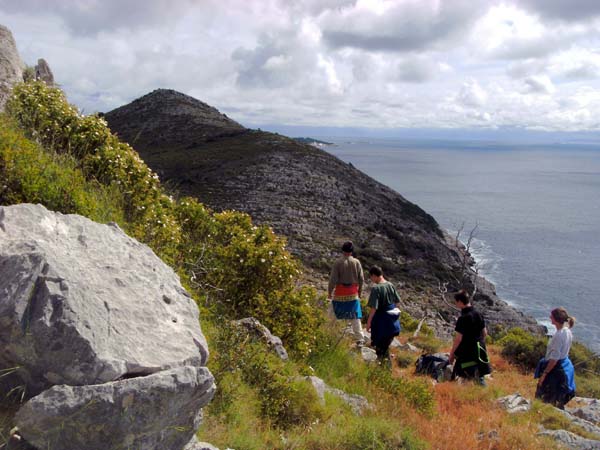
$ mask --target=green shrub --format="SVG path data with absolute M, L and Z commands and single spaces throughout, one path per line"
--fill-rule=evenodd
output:
M 214 213 L 193 199 L 185 198 L 178 202 L 166 194 L 158 178 L 131 147 L 112 134 L 103 119 L 97 116 L 84 116 L 68 103 L 60 89 L 48 87 L 44 82 L 33 81 L 15 86 L 6 110 L 26 134 L 42 146 L 36 145 L 14 131 L 4 133 L 4 147 L 0 164 L 0 198 L 3 204 L 38 201 L 53 210 L 84 215 L 98 221 L 115 221 L 131 236 L 148 245 L 168 264 L 181 274 L 185 285 L 192 288 L 197 298 L 203 299 L 207 310 L 224 317 L 235 318 L 254 316 L 283 340 L 290 352 L 305 357 L 314 345 L 314 329 L 318 328 L 322 315 L 317 311 L 315 290 L 308 288 L 296 288 L 296 282 L 300 271 L 298 264 L 285 249 L 285 241 L 267 227 L 254 225 L 247 214 L 230 211 Z M 3 128 L 9 127 L 3 119 Z
M 76 160 L 69 155 L 59 155 L 44 152 L 38 145 L 26 139 L 7 118 L 3 117 L 0 121 L 0 204 L 7 205 L 21 203 L 40 203 L 52 210 L 59 211 L 66 214 L 75 213 L 89 217 L 94 220 L 106 222 L 111 221 L 123 223 L 122 200 L 119 192 L 111 186 L 105 186 L 93 181 L 87 181 L 77 166 Z
M 418 327 L 419 321 L 415 319 L 406 312 L 402 310 L 400 316 L 400 321 L 401 327 L 403 332 L 415 332 Z M 420 330 L 420 334 L 428 336 L 433 336 L 433 331 L 427 324 L 423 323 Z
M 536 336 L 520 328 L 513 328 L 508 331 L 506 335 L 498 340 L 498 344 L 502 346 L 502 356 L 523 368 L 528 370 L 535 369 L 538 362 L 545 354 L 547 343 L 547 339 L 539 336 Z
M 212 339 L 213 347 L 213 355 L 209 366 L 221 383 L 233 380 L 228 374 L 237 373 L 243 382 L 256 389 L 260 405 L 261 415 L 279 427 L 298 426 L 306 426 L 322 416 L 322 409 L 314 388 L 294 371 L 292 365 L 286 364 L 268 349 L 265 343 L 258 340 L 245 329 L 222 322 Z M 217 399 L 218 409 L 225 410 L 232 404 L 234 397 L 226 387 Z

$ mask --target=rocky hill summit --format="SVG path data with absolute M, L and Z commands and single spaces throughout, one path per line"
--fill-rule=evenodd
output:
M 350 239 L 355 242 L 357 255 L 366 267 L 375 264 L 381 265 L 391 278 L 419 292 L 436 292 L 439 282 L 449 282 L 450 288 L 458 288 L 456 281 L 467 268 L 463 263 L 465 257 L 456 246 L 452 245 L 433 217 L 391 189 L 337 158 L 317 148 L 277 134 L 247 129 L 200 101 L 171 90 L 158 90 L 106 114 L 109 127 L 137 150 L 148 165 L 181 193 L 194 196 L 215 210 L 233 209 L 248 212 L 257 223 L 268 224 L 277 232 L 287 237 L 289 247 L 315 276 L 314 280 L 322 282 L 343 241 Z M 540 331 L 534 320 L 524 316 L 496 297 L 493 285 L 470 274 L 468 279 L 480 286 L 475 301 L 484 302 L 490 324 L 518 325 L 531 330 Z M 404 308 L 417 317 L 422 317 L 439 330 L 450 332 L 457 312 L 438 296 L 429 295 L 430 306 L 407 302 Z
M 222 114 L 215 108 L 194 98 L 176 91 L 167 89 L 157 89 L 125 106 L 116 109 L 107 114 L 107 118 L 111 123 L 118 124 L 119 134 L 127 139 L 134 147 L 144 148 L 149 151 L 175 147 L 180 148 L 191 148 L 221 138 L 234 136 L 245 133 L 246 129 L 241 125 Z

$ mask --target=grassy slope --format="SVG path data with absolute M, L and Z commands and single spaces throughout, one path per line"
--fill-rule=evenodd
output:
M 365 365 L 343 340 L 339 342 L 340 324 L 335 323 L 314 332 L 320 333 L 318 345 L 308 359 L 297 358 L 286 364 L 279 362 L 271 367 L 250 366 L 270 376 L 285 375 L 282 386 L 288 385 L 291 378 L 314 373 L 335 387 L 366 396 L 375 407 L 360 419 L 348 412 L 346 407 L 333 397 L 327 397 L 325 406 L 307 405 L 301 389 L 295 399 L 293 389 L 289 398 L 283 398 L 284 406 L 308 408 L 297 415 L 303 423 L 289 423 L 284 427 L 273 425 L 273 419 L 265 418 L 264 409 L 270 406 L 259 380 L 239 379 L 239 371 L 220 371 L 220 364 L 226 351 L 218 347 L 218 330 L 223 328 L 222 318 L 207 317 L 203 327 L 208 337 L 212 352 L 210 367 L 218 377 L 219 390 L 230 395 L 230 401 L 209 407 L 200 433 L 202 438 L 222 447 L 247 448 L 343 449 L 446 448 L 552 448 L 553 443 L 535 436 L 538 422 L 557 420 L 547 408 L 536 406 L 533 412 L 515 417 L 508 416 L 495 405 L 495 397 L 516 392 L 532 394 L 534 382 L 500 357 L 492 346 L 492 361 L 496 369 L 488 390 L 470 385 L 461 386 L 449 383 L 433 386 L 428 379 L 414 376 L 412 368 L 401 369 L 396 366 L 392 378 L 387 372 Z M 72 156 L 47 151 L 27 138 L 6 117 L 0 117 L 0 203 L 7 204 L 22 201 L 35 201 L 65 212 L 78 212 L 99 221 L 112 220 L 123 221 L 122 202 L 119 191 L 84 177 Z M 5 437 L 11 426 L 9 410 L 4 399 L 4 411 L 0 413 L 0 438 Z M 237 342 L 236 347 L 229 349 L 236 361 L 244 352 L 243 342 Z M 259 360 L 250 360 L 252 364 L 261 364 L 268 359 L 265 352 L 258 351 Z M 415 355 L 399 354 L 397 360 L 416 359 Z

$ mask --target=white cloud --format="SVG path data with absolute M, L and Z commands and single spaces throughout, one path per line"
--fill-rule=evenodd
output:
M 597 128 L 600 115 L 600 29 L 596 3 L 579 3 L 586 15 L 567 11 L 557 1 L 377 0 L 184 0 L 180 1 L 148 0 L 143 9 L 138 1 L 126 0 L 0 1 L 0 22 L 12 29 L 24 60 L 30 64 L 44 56 L 71 100 L 88 112 L 110 110 L 159 87 L 177 89 L 215 106 L 242 123 L 259 125 L 269 123 L 326 126 L 370 127 L 494 127 L 514 126 L 547 129 Z
M 470 107 L 475 107 L 475 108 L 483 106 L 487 102 L 488 95 L 475 80 L 471 80 L 463 84 L 457 97 L 457 101 L 463 105 Z
M 482 3 L 465 0 L 443 1 L 436 0 L 372 1 L 358 0 L 354 6 L 336 10 L 328 10 L 319 17 L 319 22 L 323 30 L 324 41 L 334 48 L 358 48 L 369 51 L 388 51 L 401 52 L 445 47 L 461 37 L 473 24 L 479 15 Z
M 525 79 L 524 82 L 526 87 L 525 91 L 526 93 L 541 94 L 553 94 L 556 90 L 551 80 L 546 76 L 532 76 Z

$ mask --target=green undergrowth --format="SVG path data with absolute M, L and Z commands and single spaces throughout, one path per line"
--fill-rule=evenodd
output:
M 199 432 L 199 438 L 220 447 L 229 447 L 239 449 L 415 449 L 428 448 L 397 419 L 408 411 L 429 417 L 433 414 L 434 399 L 430 384 L 424 380 L 411 380 L 393 377 L 390 371 L 375 364 L 366 364 L 356 350 L 352 350 L 350 341 L 343 336 L 343 331 L 338 323 L 325 324 L 315 331 L 318 336 L 317 344 L 308 357 L 302 360 L 282 361 L 259 339 L 242 329 L 220 322 L 218 326 L 214 322 L 203 328 L 210 341 L 212 352 L 209 367 L 219 381 L 216 396 L 206 410 L 205 421 Z M 307 378 L 308 374 L 321 378 L 330 386 L 348 393 L 364 396 L 371 406 L 360 415 L 355 414 L 348 404 L 329 392 L 320 400 Z
M 327 323 L 323 304 L 313 288 L 299 286 L 300 264 L 287 251 L 285 241 L 266 226 L 257 226 L 248 215 L 233 211 L 215 213 L 191 197 L 180 198 L 168 191 L 132 148 L 113 135 L 100 117 L 83 115 L 66 101 L 62 92 L 37 81 L 17 85 L 7 107 L 8 114 L 0 116 L 0 204 L 39 203 L 56 212 L 80 214 L 100 223 L 115 221 L 126 233 L 146 244 L 179 274 L 183 285 L 192 293 L 202 312 L 203 329 L 211 351 L 209 366 L 219 387 L 212 403 L 206 409 L 200 438 L 222 448 L 251 449 L 419 449 L 428 447 L 404 426 L 401 418 L 408 414 L 435 421 L 435 396 L 427 377 L 407 378 L 376 365 L 366 364 L 344 335 L 340 322 Z M 284 341 L 291 360 L 283 362 L 259 339 L 233 325 L 234 320 L 253 315 Z M 508 358 L 526 368 L 545 342 L 513 330 L 501 339 Z M 305 377 L 309 375 L 319 376 L 331 387 L 366 397 L 372 407 L 358 417 L 343 401 L 328 392 L 321 400 Z M 599 392 L 597 379 L 598 363 L 586 348 L 575 345 L 571 355 L 579 375 L 589 373 L 577 379 L 582 392 Z M 431 329 L 423 325 L 418 337 L 410 339 L 430 354 L 447 345 L 434 337 Z M 8 403 L 0 400 L 0 439 L 5 439 L 10 426 Z M 400 319 L 405 333 L 412 333 L 419 324 L 405 312 Z M 401 353 L 402 366 L 409 367 L 411 355 Z

